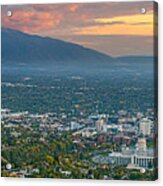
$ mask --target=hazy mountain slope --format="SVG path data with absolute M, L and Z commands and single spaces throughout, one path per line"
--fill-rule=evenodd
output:
M 46 37 L 42 37 L 34 35 L 30 35 L 22 32 L 10 29 L 2 28 L 2 63 L 7 61 L 18 62 L 36 63 L 36 62 L 41 64 L 47 62 L 51 63 L 58 62 L 74 62 L 79 63 L 77 62 L 88 63 L 92 63 L 92 62 L 96 63 L 113 61 L 113 58 L 101 53 L 91 49 L 75 44 L 56 39 L 54 39 Z

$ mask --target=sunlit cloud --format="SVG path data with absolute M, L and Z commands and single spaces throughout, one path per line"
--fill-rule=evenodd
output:
M 98 18 L 94 19 L 95 22 L 100 23 L 105 23 L 120 22 L 125 22 L 127 24 L 144 23 L 144 22 L 146 23 L 153 24 L 153 12 L 149 12 L 146 14 L 141 14 L 133 15 L 119 16 L 111 18 Z
M 94 22 L 98 24 L 96 25 L 92 26 L 89 26 L 82 28 L 74 30 L 74 34 L 78 34 L 95 35 L 139 35 L 152 36 L 153 34 L 153 13 L 151 12 L 147 14 L 132 15 L 128 16 L 129 15 L 124 16 L 120 16 L 111 18 L 98 18 L 94 19 Z M 100 22 L 101 25 L 99 25 Z
M 50 12 L 46 12 L 42 13 L 43 12 L 25 11 L 15 11 L 12 17 L 8 17 L 4 16 L 3 20 L 3 24 L 1 24 L 6 26 L 4 27 L 8 27 L 13 29 L 20 30 L 26 32 L 32 33 L 41 31 L 43 29 L 51 27 L 54 27 L 59 24 L 62 19 L 62 15 L 56 14 L 51 14 Z
M 69 6 L 69 10 L 72 12 L 74 12 L 78 9 L 79 5 L 77 4 L 73 4 Z

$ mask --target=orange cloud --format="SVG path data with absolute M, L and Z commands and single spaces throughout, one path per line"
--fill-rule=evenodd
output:
M 153 26 L 151 25 L 139 25 L 141 26 L 133 25 L 123 25 L 125 26 L 119 25 L 105 25 L 103 26 L 94 26 L 88 27 L 77 29 L 74 32 L 74 34 L 81 35 L 137 35 L 148 36 L 152 36 L 153 34 Z
M 77 4 L 72 4 L 69 6 L 69 10 L 72 12 L 74 12 L 78 9 L 79 5 Z
M 127 24 L 133 24 L 144 23 L 146 22 L 150 24 L 153 24 L 153 12 L 149 12 L 146 14 L 138 14 L 132 15 L 118 16 L 111 18 L 98 18 L 94 19 L 95 22 L 100 23 L 104 23 L 119 22 L 125 22 Z
M 153 6 L 153 2 L 141 3 L 106 3 L 70 4 L 61 4 L 27 5 L 20 5 L 2 6 L 2 26 L 11 28 L 31 33 L 35 33 L 46 36 L 55 36 L 55 34 L 62 35 L 74 34 L 77 35 L 81 34 L 84 35 L 148 35 L 153 35 L 153 11 L 152 13 Z M 6 10 L 13 9 L 13 17 L 6 17 Z M 145 6 L 147 10 L 147 14 L 140 14 L 140 8 Z
M 94 19 L 94 23 L 98 24 L 97 25 L 82 27 L 84 28 L 77 28 L 74 30 L 74 34 L 91 35 L 141 35 L 152 36 L 153 34 L 153 12 L 149 12 L 148 14 L 139 14 L 127 16 L 121 16 L 110 18 L 98 18 Z M 117 23 L 115 24 L 112 23 Z
M 14 12 L 12 17 L 3 16 L 2 25 L 3 26 L 11 28 L 20 30 L 26 32 L 31 32 L 29 33 L 37 32 L 43 29 L 54 27 L 59 24 L 62 19 L 62 15 L 53 13 L 52 15 L 50 12 L 41 12 L 23 11 L 16 11 Z

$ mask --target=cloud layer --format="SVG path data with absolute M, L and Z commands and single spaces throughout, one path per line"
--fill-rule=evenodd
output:
M 107 53 L 109 52 L 113 55 L 117 55 L 120 53 L 125 55 L 128 53 L 132 53 L 137 50 L 138 45 L 141 45 L 141 41 L 140 39 L 133 40 L 136 38 L 149 38 L 147 39 L 143 39 L 144 43 L 142 43 L 144 47 L 148 47 L 144 51 L 144 55 L 148 55 L 152 54 L 153 50 L 152 46 L 153 42 L 153 2 L 123 2 L 119 3 L 115 2 L 113 3 L 92 3 L 82 4 L 78 3 L 72 4 L 58 4 L 36 5 L 14 5 L 2 6 L 2 26 L 23 31 L 32 34 L 38 34 L 44 36 L 46 36 L 63 39 L 81 44 Z M 128 50 L 125 48 L 119 48 L 117 52 L 113 52 L 110 45 L 110 40 L 112 40 L 114 46 L 118 42 L 124 41 L 125 38 L 131 38 L 132 42 L 136 42 L 136 47 L 134 43 L 133 46 L 129 39 L 126 39 L 126 43 Z M 99 36 L 105 37 L 106 41 L 109 41 L 104 43 L 104 47 L 102 46 L 100 41 Z M 6 16 L 8 10 L 12 10 L 13 14 L 10 18 Z M 147 12 L 146 14 L 141 14 L 141 8 L 145 8 Z M 115 36 L 116 36 L 122 39 L 117 41 Z M 109 50 L 103 49 L 109 47 L 111 48 Z M 89 37 L 91 39 L 85 39 Z M 140 53 L 142 54 L 142 49 Z M 125 36 L 124 38 L 121 36 Z M 140 43 L 137 42 L 139 40 Z M 135 53 L 139 53 L 138 51 Z

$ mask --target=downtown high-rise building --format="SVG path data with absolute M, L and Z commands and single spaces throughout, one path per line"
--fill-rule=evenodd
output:
M 150 120 L 147 118 L 143 118 L 140 120 L 139 127 L 139 134 L 143 134 L 145 136 L 149 136 L 151 133 L 151 120 Z

